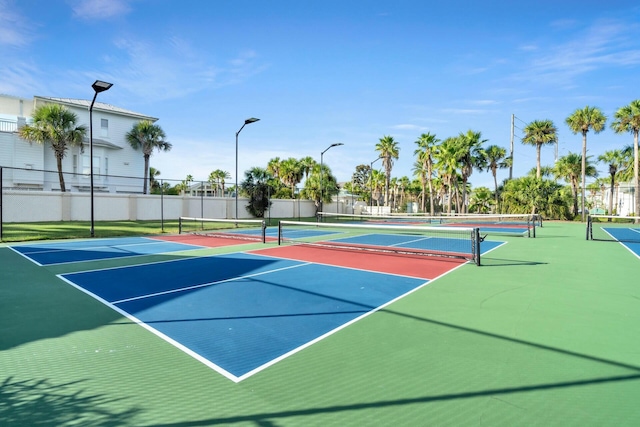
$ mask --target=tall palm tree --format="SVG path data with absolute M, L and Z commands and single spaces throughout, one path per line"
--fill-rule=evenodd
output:
M 388 205 L 389 201 L 389 187 L 393 165 L 393 161 L 399 159 L 399 143 L 391 136 L 386 135 L 378 140 L 380 141 L 375 145 L 375 150 L 379 152 L 379 155 L 382 159 L 382 165 L 385 171 L 385 205 Z
M 302 165 L 301 165 L 300 161 L 292 157 L 280 162 L 280 168 L 279 172 L 280 176 L 280 180 L 291 189 L 291 198 L 295 198 L 295 187 L 302 181 L 303 175 Z
M 481 139 L 481 132 L 476 132 L 469 130 L 465 133 L 461 133 L 457 139 L 459 146 L 459 161 L 461 166 L 462 190 L 461 212 L 465 213 L 467 209 L 467 186 L 468 180 L 475 168 L 481 171 L 486 167 L 486 157 L 482 146 L 487 140 Z
M 44 145 L 49 144 L 53 150 L 56 160 L 60 187 L 60 191 L 65 192 L 66 189 L 62 167 L 62 161 L 69 147 L 74 146 L 81 146 L 86 133 L 86 127 L 82 125 L 76 125 L 78 119 L 75 113 L 58 104 L 46 104 L 37 108 L 32 114 L 33 124 L 24 125 L 19 131 L 19 136 L 31 143 L 35 142 Z
M 208 180 L 212 185 L 212 187 L 214 183 L 216 186 L 216 196 L 217 194 L 217 190 L 220 189 L 221 191 L 222 197 L 224 197 L 225 188 L 226 180 L 232 178 L 229 172 L 220 169 L 216 169 L 210 173 Z
M 459 166 L 459 146 L 456 137 L 450 137 L 443 140 L 435 154 L 436 164 L 436 168 L 441 179 L 443 185 L 446 189 L 447 203 L 447 213 L 451 213 L 451 207 L 454 184 L 457 179 L 457 170 Z
M 305 156 L 307 157 L 304 157 L 299 161 L 301 169 L 304 175 L 305 179 L 308 178 L 308 177 L 316 163 L 317 163 L 313 157 L 309 156 Z
M 586 181 L 587 139 L 587 134 L 591 128 L 596 134 L 600 132 L 605 128 L 606 122 L 606 117 L 599 108 L 595 107 L 585 106 L 584 108 L 575 110 L 565 121 L 574 134 L 581 133 L 583 138 L 582 145 L 582 160 L 581 175 L 582 179 L 581 183 L 582 189 L 581 188 L 582 196 L 581 204 L 582 210 L 582 220 L 585 221 L 585 201 Z
M 639 148 L 638 136 L 640 131 L 640 100 L 634 100 L 629 105 L 619 108 L 616 112 L 611 127 L 616 133 L 621 133 L 628 132 L 633 134 L 634 141 L 633 144 L 633 175 L 635 199 L 635 205 L 634 210 L 636 216 L 640 215 L 640 178 L 639 171 L 640 167 Z
M 144 175 L 143 194 L 148 194 L 147 187 L 149 168 L 149 159 L 154 149 L 161 151 L 169 151 L 173 146 L 165 140 L 166 136 L 161 127 L 148 120 L 142 120 L 134 125 L 130 131 L 126 134 L 126 139 L 134 150 L 142 149 L 144 160 Z
M 422 203 L 422 212 L 426 212 L 425 199 L 426 189 L 425 189 L 423 177 L 425 178 L 429 188 L 430 208 L 430 215 L 434 215 L 433 179 L 433 156 L 437 145 L 440 141 L 434 134 L 428 133 L 423 133 L 415 142 L 418 147 L 414 152 L 418 159 L 418 161 L 422 166 L 421 178 L 423 198 Z
M 587 158 L 584 162 L 582 156 L 576 153 L 569 152 L 567 155 L 559 158 L 554 167 L 554 173 L 557 178 L 565 179 L 571 185 L 573 197 L 573 214 L 577 216 L 578 210 L 578 180 L 582 173 L 582 164 L 586 165 L 585 170 L 585 175 L 592 177 L 597 177 L 597 170 Z M 582 191 L 582 197 L 584 197 L 584 191 Z M 582 206 L 584 210 L 584 200 Z
M 498 205 L 499 199 L 497 177 L 497 169 L 509 168 L 512 164 L 512 158 L 508 156 L 505 148 L 495 145 L 486 146 L 485 153 L 487 162 L 487 166 L 491 171 L 494 179 L 495 197 L 496 206 Z
M 371 205 L 373 205 L 373 200 L 376 200 L 376 206 L 379 206 L 380 204 L 379 200 L 385 185 L 385 175 L 380 171 L 372 168 L 369 180 L 369 186 L 371 193 Z
M 625 158 L 622 150 L 615 150 L 609 150 L 598 156 L 598 161 L 602 162 L 608 165 L 610 178 L 610 190 L 609 211 L 609 215 L 612 215 L 613 210 L 614 186 L 615 188 L 616 177 L 619 171 L 623 168 L 625 163 Z
M 271 174 L 274 178 L 279 179 L 280 177 L 280 169 L 282 161 L 281 161 L 280 157 L 276 157 L 269 160 L 269 161 L 266 168 L 267 172 Z
M 541 179 L 541 147 L 544 145 L 549 145 L 557 142 L 557 129 L 552 120 L 534 120 L 524 128 L 525 135 L 522 139 L 522 144 L 532 145 L 536 147 L 537 161 L 536 165 L 537 171 L 536 178 Z

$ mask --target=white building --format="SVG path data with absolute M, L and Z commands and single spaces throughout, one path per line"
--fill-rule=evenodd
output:
M 53 191 L 60 191 L 54 152 L 49 145 L 31 144 L 19 137 L 17 132 L 19 128 L 30 121 L 34 110 L 44 104 L 53 103 L 62 105 L 77 115 L 77 125 L 84 125 L 88 128 L 82 151 L 80 147 L 69 147 L 63 162 L 64 181 L 68 192 L 90 191 L 89 108 L 91 100 L 44 97 L 36 96 L 31 100 L 0 94 L 0 165 L 3 169 L 2 178 L 2 188 Z M 133 125 L 143 120 L 158 121 L 155 118 L 96 101 L 93 108 L 93 145 L 94 191 L 116 193 L 143 193 L 144 160 L 142 152 L 134 150 L 126 140 L 125 134 L 132 129 Z

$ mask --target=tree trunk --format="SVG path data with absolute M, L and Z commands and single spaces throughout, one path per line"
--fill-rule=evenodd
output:
M 147 189 L 148 191 L 148 185 L 147 187 L 148 182 L 149 164 L 149 155 L 144 155 L 144 173 L 143 190 L 143 194 L 148 194 Z M 185 193 L 186 191 L 186 183 L 185 185 Z
M 586 169 L 586 153 L 587 139 L 587 135 L 586 131 L 583 131 L 582 157 L 581 182 L 581 215 L 582 221 L 585 221 L 585 191 Z
M 66 193 L 66 188 L 64 179 L 64 175 L 62 171 L 62 159 L 63 155 L 61 154 L 56 153 L 56 160 L 58 172 L 59 181 L 60 187 L 60 191 L 64 193 L 65 191 Z

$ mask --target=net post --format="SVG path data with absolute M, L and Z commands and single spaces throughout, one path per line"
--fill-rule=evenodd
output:
M 586 233 L 586 240 L 589 240 L 590 236 L 590 231 L 592 227 L 592 220 L 591 215 L 589 215 L 587 216 Z
M 282 221 L 279 221 L 278 224 L 278 245 L 280 246 L 282 242 Z
M 474 246 L 473 250 L 475 251 L 475 261 L 477 266 L 481 266 L 480 251 L 480 229 L 481 228 L 478 227 L 474 228 L 472 234 L 473 234 L 472 243 Z
M 534 214 L 531 219 L 531 224 L 532 228 L 533 238 L 536 238 L 536 218 L 537 214 Z
M 179 217 L 179 234 L 182 234 L 183 228 L 183 218 L 181 217 Z
M 266 228 L 267 230 L 266 222 L 267 221 L 263 220 L 261 226 L 261 233 L 262 243 L 265 244 L 266 242 Z

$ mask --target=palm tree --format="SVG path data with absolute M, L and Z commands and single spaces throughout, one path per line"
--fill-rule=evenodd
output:
M 555 176 L 566 180 L 571 185 L 573 198 L 573 214 L 577 216 L 578 210 L 578 180 L 582 172 L 582 164 L 586 165 L 585 172 L 587 176 L 593 177 L 597 176 L 597 170 L 587 158 L 584 162 L 582 156 L 576 153 L 569 152 L 566 156 L 560 157 L 556 163 L 554 169 Z M 582 191 L 582 197 L 584 197 L 584 191 Z M 584 210 L 584 203 L 581 204 Z
M 55 156 L 57 167 L 60 187 L 60 191 L 65 192 L 66 189 L 62 167 L 62 161 L 65 156 L 67 151 L 70 146 L 80 146 L 82 150 L 82 143 L 86 133 L 86 127 L 82 125 L 76 126 L 78 119 L 75 113 L 58 104 L 46 104 L 36 108 L 32 116 L 33 120 L 33 124 L 24 125 L 19 131 L 19 136 L 31 143 L 35 142 L 43 145 L 50 144 Z
M 624 155 L 622 151 L 617 149 L 615 150 L 610 150 L 605 152 L 598 157 L 598 161 L 602 162 L 608 165 L 609 169 L 610 181 L 610 190 L 609 211 L 609 215 L 612 215 L 613 209 L 613 202 L 614 190 L 616 179 L 615 181 L 616 176 L 620 170 L 624 167 L 625 161 Z
M 485 153 L 487 162 L 487 167 L 491 170 L 494 180 L 496 206 L 498 205 L 499 199 L 497 177 L 497 169 L 509 168 L 512 164 L 512 158 L 508 156 L 505 148 L 495 145 L 490 145 L 485 149 Z
M 161 172 L 155 168 L 150 166 L 149 170 L 150 190 L 152 192 L 159 190 L 161 188 L 160 184 L 156 178 L 161 175 Z
M 311 156 L 308 156 L 304 157 L 299 161 L 301 169 L 304 175 L 305 179 L 308 178 L 309 175 L 313 168 L 316 164 L 317 162 Z
M 280 180 L 291 189 L 291 198 L 294 198 L 295 192 L 295 187 L 302 181 L 303 175 L 302 165 L 299 160 L 292 157 L 280 162 L 280 167 L 279 172 L 280 176 Z
M 375 145 L 375 150 L 379 152 L 379 155 L 382 159 L 382 165 L 385 171 L 385 205 L 388 205 L 389 201 L 389 187 L 393 165 L 393 160 L 397 160 L 399 156 L 399 149 L 398 142 L 391 136 L 386 135 L 378 140 L 380 141 Z
M 639 148 L 638 137 L 640 130 L 640 100 L 634 100 L 629 105 L 619 108 L 614 115 L 614 121 L 610 127 L 617 133 L 631 132 L 634 139 L 633 146 L 633 175 L 635 199 L 635 208 L 634 206 L 635 215 L 640 215 L 640 178 L 639 171 L 640 167 Z
M 440 141 L 434 134 L 428 133 L 423 133 L 415 142 L 418 147 L 414 152 L 418 159 L 418 163 L 422 164 L 420 175 L 422 186 L 422 192 L 423 196 L 422 203 L 422 212 L 426 211 L 425 201 L 426 203 L 426 189 L 424 185 L 425 178 L 429 188 L 430 206 L 430 215 L 434 215 L 433 178 L 433 156 L 437 145 Z
M 491 192 L 487 187 L 479 187 L 474 189 L 472 194 L 470 198 L 470 203 L 469 207 L 470 211 L 481 213 L 488 213 L 490 210 L 493 203 Z
M 216 196 L 218 191 L 219 188 L 224 198 L 226 180 L 231 178 L 230 173 L 224 170 L 216 169 L 209 174 L 208 180 L 212 185 L 212 187 L 214 183 L 216 186 Z
M 269 199 L 269 194 L 272 193 L 269 183 L 272 178 L 272 176 L 265 168 L 254 167 L 245 172 L 245 179 L 239 185 L 243 195 L 249 196 L 249 204 L 246 206 L 246 210 L 255 217 L 259 218 L 263 218 L 265 212 L 269 207 L 271 203 Z
M 481 132 L 475 132 L 469 129 L 466 133 L 462 133 L 458 136 L 457 141 L 459 145 L 459 161 L 461 166 L 462 186 L 462 201 L 461 212 L 465 213 L 467 209 L 467 187 L 468 179 L 471 175 L 474 168 L 482 171 L 486 165 L 486 158 L 482 146 L 487 140 L 481 140 Z
M 332 201 L 332 195 L 337 193 L 339 189 L 336 178 L 332 173 L 330 168 L 325 164 L 320 165 L 317 162 L 311 170 L 302 190 L 300 195 L 301 197 L 313 200 L 317 211 L 323 203 Z
M 126 139 L 134 150 L 142 149 L 144 160 L 144 175 L 143 194 L 147 194 L 147 184 L 149 168 L 149 159 L 154 149 L 161 151 L 169 151 L 172 145 L 164 139 L 167 137 L 161 127 L 148 120 L 144 120 L 135 124 L 132 128 L 126 135 Z
M 274 157 L 276 158 L 273 158 L 268 162 L 266 170 L 275 178 L 278 179 L 280 178 L 280 169 L 282 161 L 279 157 Z
M 459 157 L 458 144 L 455 137 L 450 137 L 443 140 L 435 154 L 436 164 L 436 168 L 442 180 L 442 184 L 446 188 L 447 194 L 447 213 L 451 213 L 452 193 L 457 175 L 457 170 L 459 166 Z
M 528 124 L 524 129 L 525 135 L 522 139 L 522 144 L 532 145 L 536 147 L 537 159 L 536 167 L 537 167 L 536 179 L 541 179 L 541 146 L 557 143 L 557 130 L 554 124 L 551 120 L 535 120 Z
M 586 181 L 587 139 L 587 134 L 591 128 L 596 134 L 600 132 L 605 128 L 606 122 L 606 116 L 596 107 L 585 106 L 584 108 L 575 110 L 565 121 L 574 134 L 581 133 L 583 138 L 582 145 L 582 164 L 581 171 L 582 199 L 581 203 L 582 207 L 582 220 L 585 221 L 585 199 Z
M 373 200 L 376 200 L 376 206 L 380 205 L 379 201 L 381 196 L 385 181 L 385 177 L 383 173 L 379 170 L 373 169 L 371 172 L 369 179 L 369 186 L 371 193 L 371 205 L 373 205 Z

